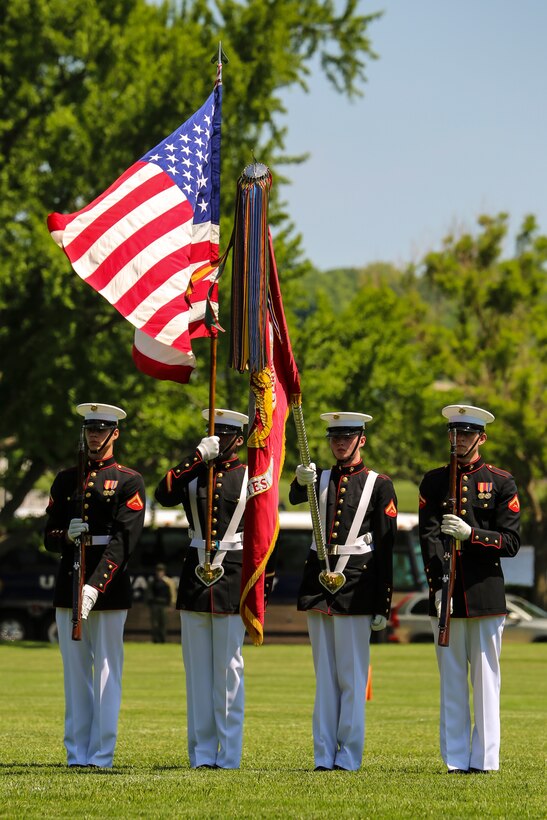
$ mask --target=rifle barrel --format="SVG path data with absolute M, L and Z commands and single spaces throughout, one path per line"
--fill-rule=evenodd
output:
M 455 580 L 456 564 L 456 538 L 450 537 L 446 539 L 443 566 L 441 605 L 439 621 L 438 646 L 449 647 L 451 605 Z M 456 514 L 457 510 L 457 431 L 455 427 L 451 432 L 451 441 L 449 475 L 449 490 L 448 509 L 451 514 Z
M 81 629 L 82 593 L 85 580 L 85 553 L 86 537 L 83 533 L 74 543 L 72 598 L 72 640 L 81 641 Z M 78 455 L 77 486 L 75 493 L 75 505 L 77 509 L 76 515 L 83 519 L 84 515 L 84 494 L 86 475 L 86 457 L 84 428 L 82 425 L 80 436 Z

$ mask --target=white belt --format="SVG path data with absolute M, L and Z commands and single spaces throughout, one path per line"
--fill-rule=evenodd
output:
M 233 551 L 242 550 L 243 546 L 242 540 L 243 536 L 242 531 L 234 536 L 234 540 L 228 541 L 223 540 L 219 541 L 213 541 L 218 550 L 225 551 Z M 201 549 L 205 549 L 205 542 L 203 538 L 199 537 L 193 537 L 193 532 L 189 531 L 189 534 L 192 538 L 189 546 Z
M 109 544 L 112 539 L 112 535 L 92 535 L 91 538 L 91 546 L 103 546 Z
M 374 551 L 374 545 L 371 543 L 364 543 L 360 544 L 356 544 L 350 545 L 346 544 L 338 546 L 332 544 L 328 550 L 328 554 L 333 556 L 344 555 L 363 555 Z M 366 534 L 370 536 L 370 533 Z
M 353 542 L 350 544 L 347 543 L 339 545 L 327 545 L 328 554 L 333 556 L 342 555 L 362 555 L 374 551 L 374 545 L 372 542 L 372 533 L 368 532 L 360 536 Z M 316 546 L 314 542 L 312 545 L 312 550 L 316 550 Z

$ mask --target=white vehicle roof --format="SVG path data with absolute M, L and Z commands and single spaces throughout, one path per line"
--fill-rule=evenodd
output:
M 397 518 L 397 524 L 399 530 L 410 530 L 417 526 L 418 526 L 419 517 L 417 513 L 407 513 L 399 512 Z
M 281 510 L 279 513 L 279 523 L 280 529 L 295 529 L 312 530 L 312 525 L 311 514 L 308 508 L 303 510 L 293 511 Z
M 164 527 L 188 527 L 188 522 L 182 507 L 167 508 L 157 507 L 153 508 L 148 505 L 145 517 L 145 526 Z M 312 530 L 311 514 L 308 508 L 297 510 L 279 510 L 279 529 Z M 418 525 L 418 515 L 413 513 L 398 513 L 398 530 L 409 530 Z
M 312 529 L 311 515 L 308 508 L 297 511 L 280 510 L 279 515 L 280 529 Z M 412 513 L 399 513 L 397 520 L 399 530 L 409 530 L 418 525 L 418 514 Z

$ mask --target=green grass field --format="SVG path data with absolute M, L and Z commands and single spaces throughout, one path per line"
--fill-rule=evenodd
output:
M 500 772 L 489 776 L 449 777 L 438 754 L 438 684 L 433 645 L 372 646 L 373 698 L 367 705 L 367 731 L 364 764 L 358 773 L 313 773 L 311 724 L 314 684 L 310 646 L 304 645 L 245 646 L 247 715 L 241 771 L 190 771 L 186 751 L 184 682 L 180 646 L 127 643 L 124 673 L 124 690 L 115 763 L 113 771 L 67 770 L 62 742 L 63 704 L 61 660 L 57 647 L 43 644 L 0 645 L 2 684 L 0 749 L 0 817 L 13 818 L 456 818 L 546 818 L 544 789 L 547 645 L 506 644 L 502 654 L 502 748 Z

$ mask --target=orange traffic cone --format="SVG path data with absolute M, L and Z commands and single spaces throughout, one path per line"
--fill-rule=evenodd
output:
M 372 700 L 372 667 L 370 664 L 368 668 L 368 673 L 366 689 L 366 701 Z

